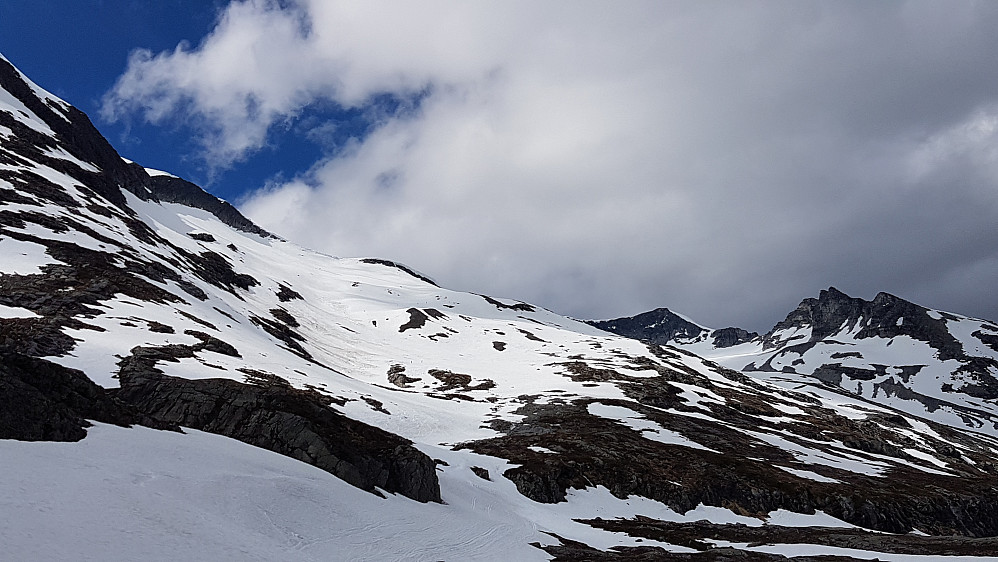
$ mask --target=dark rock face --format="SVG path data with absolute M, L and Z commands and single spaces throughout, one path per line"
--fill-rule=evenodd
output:
M 602 330 L 643 341 L 662 345 L 670 343 L 678 338 L 689 339 L 695 338 L 706 332 L 703 328 L 686 320 L 672 312 L 667 308 L 659 308 L 636 316 L 599 321 L 586 322 Z
M 193 356 L 198 346 L 173 345 L 156 348 L 135 348 L 131 356 L 121 361 L 119 375 L 121 386 L 114 395 L 161 421 L 226 436 L 294 458 L 321 468 L 364 490 L 375 492 L 377 488 L 400 494 L 420 502 L 440 502 L 440 493 L 433 460 L 413 447 L 411 442 L 398 436 L 346 417 L 330 408 L 332 399 L 312 390 L 295 389 L 278 377 L 254 377 L 261 384 L 251 385 L 224 379 L 187 380 L 165 375 L 155 367 L 155 362 Z
M 276 294 L 280 302 L 288 302 L 292 300 L 304 300 L 300 293 L 283 284 L 279 284 L 279 290 Z
M 859 339 L 874 337 L 889 338 L 905 335 L 927 343 L 940 351 L 940 360 L 963 357 L 962 345 L 950 334 L 945 321 L 929 316 L 928 309 L 887 293 L 880 293 L 871 301 L 851 297 L 832 287 L 820 292 L 818 299 L 810 298 L 806 299 L 782 321 L 764 336 L 764 347 L 777 347 L 776 333 L 782 330 L 810 326 L 812 331 L 809 341 L 819 341 L 834 335 L 845 329 L 854 329 L 861 326 L 855 337 Z
M 161 429 L 178 429 L 173 425 L 156 420 L 117 398 L 94 383 L 82 372 L 47 361 L 11 351 L 0 351 L 0 439 L 14 439 L 30 441 L 79 441 L 87 435 L 84 428 L 92 426 L 87 419 L 123 426 L 138 424 Z
M 151 177 L 149 181 L 152 195 L 160 201 L 180 204 L 208 211 L 224 223 L 234 228 L 264 237 L 269 237 L 273 236 L 246 218 L 232 205 L 208 193 L 195 184 L 173 176 L 160 175 Z
M 423 327 L 429 318 L 424 312 L 417 308 L 410 308 L 406 311 L 410 314 L 410 319 L 404 324 L 399 327 L 399 332 L 404 332 L 410 329 L 418 329 Z
M 759 334 L 755 332 L 749 332 L 743 329 L 734 327 L 730 327 L 712 331 L 711 336 L 713 339 L 713 345 L 718 348 L 723 348 L 730 347 L 753 340 L 759 337 Z
M 47 104 L 37 97 L 15 68 L 4 60 L 0 60 L 0 87 L 12 94 L 51 128 L 68 152 L 80 160 L 94 164 L 101 172 L 94 172 L 85 170 L 67 161 L 45 156 L 40 148 L 53 146 L 50 138 L 20 123 L 1 111 L 0 124 L 12 129 L 15 134 L 13 138 L 4 141 L 5 148 L 15 154 L 19 153 L 69 174 L 122 210 L 129 212 L 120 187 L 125 186 L 141 198 L 145 198 L 146 188 L 150 186 L 148 176 L 141 167 L 127 164 L 95 128 L 85 114 L 73 107 L 65 109 Z

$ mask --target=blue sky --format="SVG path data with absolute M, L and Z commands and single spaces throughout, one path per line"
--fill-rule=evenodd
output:
M 0 51 L 37 83 L 87 112 L 124 157 L 189 178 L 234 203 L 255 222 L 295 242 L 333 255 L 382 257 L 407 263 L 448 287 L 526 300 L 578 318 L 609 318 L 667 306 L 711 327 L 734 325 L 764 332 L 802 300 L 830 286 L 867 299 L 883 290 L 930 307 L 998 319 L 998 151 L 998 3 L 967 0 L 898 2 L 774 0 L 744 4 L 709 0 L 394 2 L 373 0 L 49 1 L 6 0 L 0 4 Z
M 219 166 L 202 158 L 201 149 L 181 115 L 155 125 L 130 117 L 114 122 L 100 118 L 101 99 L 126 69 L 131 51 L 142 48 L 155 52 L 170 51 L 183 42 L 196 46 L 214 27 L 227 2 L 219 0 L 4 0 L 0 5 L 0 18 L 4 31 L 0 36 L 0 51 L 38 84 L 83 110 L 123 156 L 151 168 L 167 170 L 201 185 L 219 197 L 235 202 L 250 189 L 260 188 L 268 180 L 291 177 L 307 169 L 318 160 L 329 146 L 345 143 L 350 137 L 363 136 L 369 125 L 359 110 L 344 111 L 333 104 L 317 104 L 304 111 L 289 128 L 274 127 L 267 147 L 236 165 Z M 302 125 L 334 120 L 341 125 L 335 135 L 310 140 L 302 131 Z

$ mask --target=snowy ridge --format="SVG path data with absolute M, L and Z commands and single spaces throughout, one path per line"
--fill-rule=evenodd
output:
M 795 541 L 817 552 L 836 552 L 843 532 L 852 538 L 850 557 L 940 553 L 934 540 L 904 534 L 998 536 L 997 438 L 955 430 L 918 412 L 907 414 L 818 385 L 803 390 L 769 372 L 753 378 L 681 349 L 620 337 L 527 303 L 444 289 L 407 267 L 369 259 L 336 258 L 307 250 L 205 209 L 155 196 L 165 178 L 104 152 L 90 158 L 64 134 L 33 127 L 12 103 L 0 107 L 0 124 L 12 131 L 0 143 L 0 329 L 0 381 L 17 399 L 3 404 L 5 438 L 75 441 L 74 428 L 90 435 L 76 443 L 26 443 L 0 439 L 3 502 L 24 515 L 0 536 L 7 551 L 28 558 L 157 558 L 140 536 L 167 549 L 215 559 L 386 559 L 574 559 L 612 548 L 655 548 L 696 559 L 709 544 L 649 537 L 645 518 L 690 535 L 728 537 L 743 550 L 762 551 L 741 542 L 737 522 L 772 533 L 797 533 Z M 55 530 L 76 545 L 42 544 L 23 538 Z M 97 504 L 109 506 L 109 522 L 86 520 Z M 25 405 L 29 399 L 52 412 L 39 421 Z M 35 101 L 5 93 L 24 107 L 50 98 L 34 88 Z M 118 425 L 146 425 L 164 430 L 100 424 L 81 430 L 101 415 Z M 871 530 L 900 533 L 899 547 Z M 83 398 L 66 405 L 64 387 Z M 788 327 L 776 339 L 798 342 Z M 210 431 L 169 432 L 176 425 Z
M 998 323 L 925 308 L 883 293 L 871 302 L 851 298 L 831 288 L 816 299 L 809 299 L 770 332 L 751 341 L 728 347 L 719 347 L 707 341 L 693 342 L 674 340 L 675 345 L 713 360 L 730 368 L 791 388 L 804 384 L 841 390 L 862 399 L 958 428 L 998 435 Z M 811 313 L 822 308 L 827 308 L 827 319 Z

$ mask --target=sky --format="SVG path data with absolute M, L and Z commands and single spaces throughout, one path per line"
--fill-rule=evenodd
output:
M 801 301 L 830 286 L 868 300 L 882 290 L 926 306 L 998 320 L 998 2 L 623 1 L 394 2 L 319 0 L 3 1 L 0 5 L 0 52 L 40 85 L 85 111 L 125 158 L 190 179 L 236 205 L 259 225 L 304 246 L 337 256 L 372 256 L 402 261 L 450 288 L 525 300 L 577 318 L 611 318 L 666 306 L 706 325 L 766 331 Z

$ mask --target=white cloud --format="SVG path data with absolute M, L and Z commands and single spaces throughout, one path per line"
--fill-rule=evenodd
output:
M 158 54 L 139 52 L 104 103 L 108 117 L 139 113 L 153 122 L 185 112 L 203 129 L 208 157 L 223 166 L 265 145 L 269 128 L 294 118 L 309 103 L 328 99 L 345 107 L 365 107 L 375 95 L 424 93 L 417 111 L 390 115 L 369 136 L 320 160 L 306 175 L 248 194 L 241 208 L 261 225 L 296 241 L 334 254 L 381 256 L 407 262 L 452 287 L 518 297 L 578 316 L 609 316 L 666 305 L 709 323 L 743 323 L 760 330 L 803 298 L 830 284 L 868 296 L 879 290 L 946 296 L 945 286 L 915 285 L 907 272 L 947 260 L 964 269 L 986 249 L 998 247 L 995 233 L 970 239 L 955 232 L 936 232 L 957 216 L 973 230 L 995 221 L 993 165 L 956 174 L 946 134 L 996 101 L 998 78 L 983 71 L 998 46 L 988 27 L 998 11 L 970 2 L 942 10 L 932 3 L 511 2 L 348 2 L 320 0 L 281 3 L 253 0 L 229 5 L 212 34 L 199 45 Z

